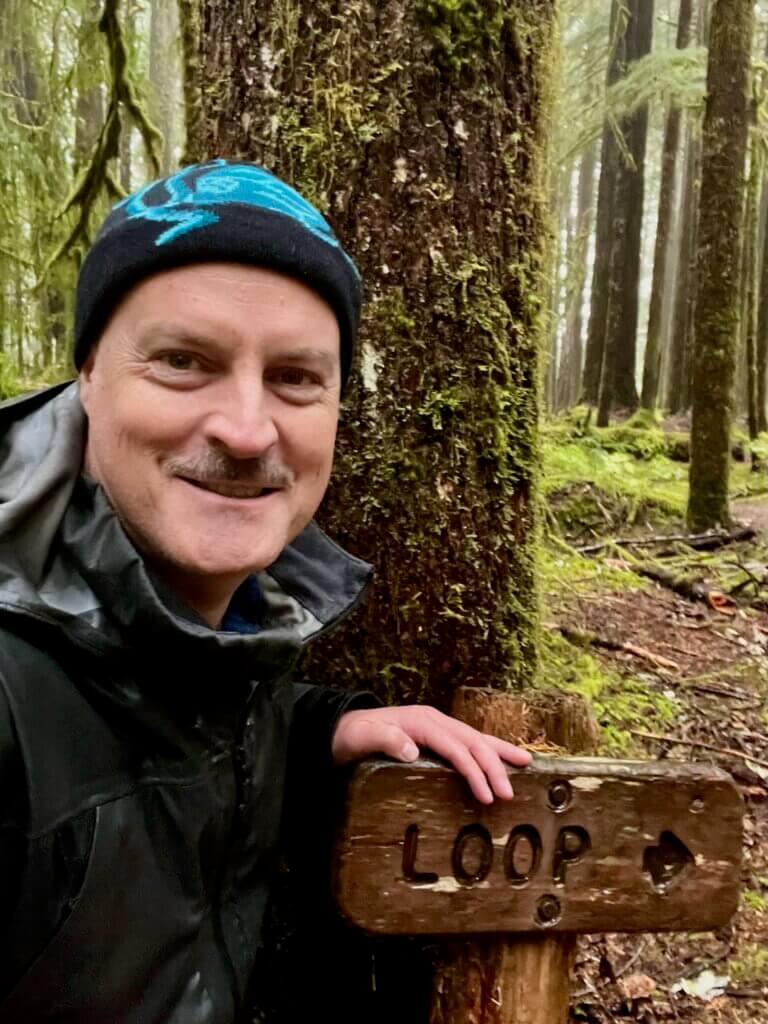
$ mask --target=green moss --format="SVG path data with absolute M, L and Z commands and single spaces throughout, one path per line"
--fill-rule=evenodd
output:
M 741 900 L 742 906 L 746 909 L 762 914 L 768 909 L 768 902 L 764 894 L 755 890 L 744 890 L 741 895 Z
M 590 704 L 600 727 L 602 753 L 613 756 L 627 755 L 637 745 L 629 730 L 633 728 L 648 728 L 650 723 L 659 727 L 667 726 L 674 721 L 678 711 L 678 704 L 666 696 L 655 692 L 638 680 L 625 679 L 611 666 L 602 662 L 589 648 L 576 646 L 554 632 L 546 632 L 542 640 L 538 678 L 541 684 L 579 694 Z
M 768 984 L 768 951 L 763 944 L 748 944 L 741 955 L 730 960 L 728 964 L 728 972 L 733 982 L 740 984 Z

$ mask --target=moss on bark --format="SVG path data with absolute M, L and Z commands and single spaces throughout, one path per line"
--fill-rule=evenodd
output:
M 698 235 L 699 266 L 696 297 L 690 480 L 688 520 L 693 532 L 729 524 L 728 493 L 730 450 L 729 434 L 736 345 L 740 321 L 740 288 L 745 159 L 748 127 L 748 88 L 753 18 L 752 0 L 713 0 L 706 102 L 702 145 L 702 173 Z
M 190 122 L 193 154 L 247 155 L 283 175 L 324 209 L 363 271 L 368 298 L 361 339 L 362 369 L 346 400 L 334 478 L 320 518 L 330 533 L 353 552 L 376 563 L 379 574 L 368 603 L 313 656 L 306 672 L 350 686 L 371 686 L 387 699 L 420 699 L 447 706 L 452 688 L 467 683 L 517 688 L 531 679 L 535 661 L 537 602 L 533 567 L 540 273 L 545 236 L 545 136 L 555 37 L 555 0 L 494 4 L 490 23 L 473 0 L 372 3 L 201 0 L 200 27 L 202 119 Z

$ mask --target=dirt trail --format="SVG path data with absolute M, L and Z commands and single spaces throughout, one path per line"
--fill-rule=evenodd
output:
M 735 501 L 731 503 L 731 513 L 734 519 L 754 527 L 763 537 L 768 538 L 768 496 L 761 496 L 752 499 Z
M 616 646 L 629 642 L 642 652 L 590 648 L 590 652 L 617 679 L 614 704 L 611 690 L 602 695 L 607 709 L 615 707 L 639 686 L 652 697 L 646 709 L 632 712 L 625 724 L 609 718 L 603 724 L 667 736 L 668 742 L 633 737 L 634 749 L 654 758 L 712 761 L 730 772 L 745 798 L 745 825 L 742 905 L 731 926 L 712 935 L 596 936 L 581 940 L 572 1021 L 612 1024 L 633 1020 L 645 1024 L 673 1021 L 683 1024 L 764 1024 L 768 1019 L 768 691 L 768 612 L 749 588 L 736 588 L 736 608 L 721 610 L 702 601 L 691 601 L 654 584 L 628 591 L 591 589 L 589 593 L 560 590 L 549 598 L 548 617 L 574 631 L 609 641 Z M 709 574 L 714 586 L 725 586 L 722 566 L 738 564 L 757 577 L 768 570 L 768 496 L 758 500 L 738 501 L 732 507 L 735 518 L 753 524 L 760 534 L 754 543 L 729 546 L 719 568 L 699 562 L 694 571 Z

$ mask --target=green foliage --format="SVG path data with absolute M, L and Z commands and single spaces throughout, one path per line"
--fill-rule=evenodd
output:
M 733 982 L 739 984 L 768 984 L 768 950 L 761 944 L 749 944 L 739 956 L 730 960 L 728 966 L 729 973 Z
M 0 4 L 0 139 L 4 157 L 0 170 L 0 340 L 3 393 L 8 394 L 66 375 L 69 362 L 75 276 L 83 253 L 96 226 L 119 190 L 117 158 L 136 127 L 150 147 L 156 140 L 144 114 L 142 67 L 146 64 L 147 15 L 134 3 L 98 0 L 50 0 L 32 5 L 22 0 L 7 0 Z
M 632 749 L 634 741 L 629 730 L 633 728 L 663 727 L 673 722 L 678 710 L 676 702 L 667 696 L 657 693 L 638 680 L 625 679 L 613 668 L 604 664 L 587 647 L 581 648 L 550 631 L 542 639 L 539 666 L 539 675 L 542 685 L 552 686 L 581 695 L 592 707 L 601 730 L 601 751 L 610 756 L 626 756 Z
M 763 894 L 755 890 L 744 890 L 741 895 L 741 901 L 744 908 L 760 913 L 764 913 L 768 907 L 768 902 Z

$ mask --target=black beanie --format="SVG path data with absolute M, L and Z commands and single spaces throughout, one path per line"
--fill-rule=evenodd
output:
M 334 311 L 340 326 L 342 383 L 346 381 L 350 369 L 361 308 L 361 284 L 359 272 L 320 213 L 289 186 L 264 169 L 253 164 L 219 159 L 184 168 L 176 174 L 152 183 L 116 205 L 106 219 L 82 265 L 77 284 L 74 363 L 79 370 L 121 298 L 138 281 L 160 271 L 184 265 L 212 261 L 244 263 L 272 269 L 301 280 L 325 299 Z

